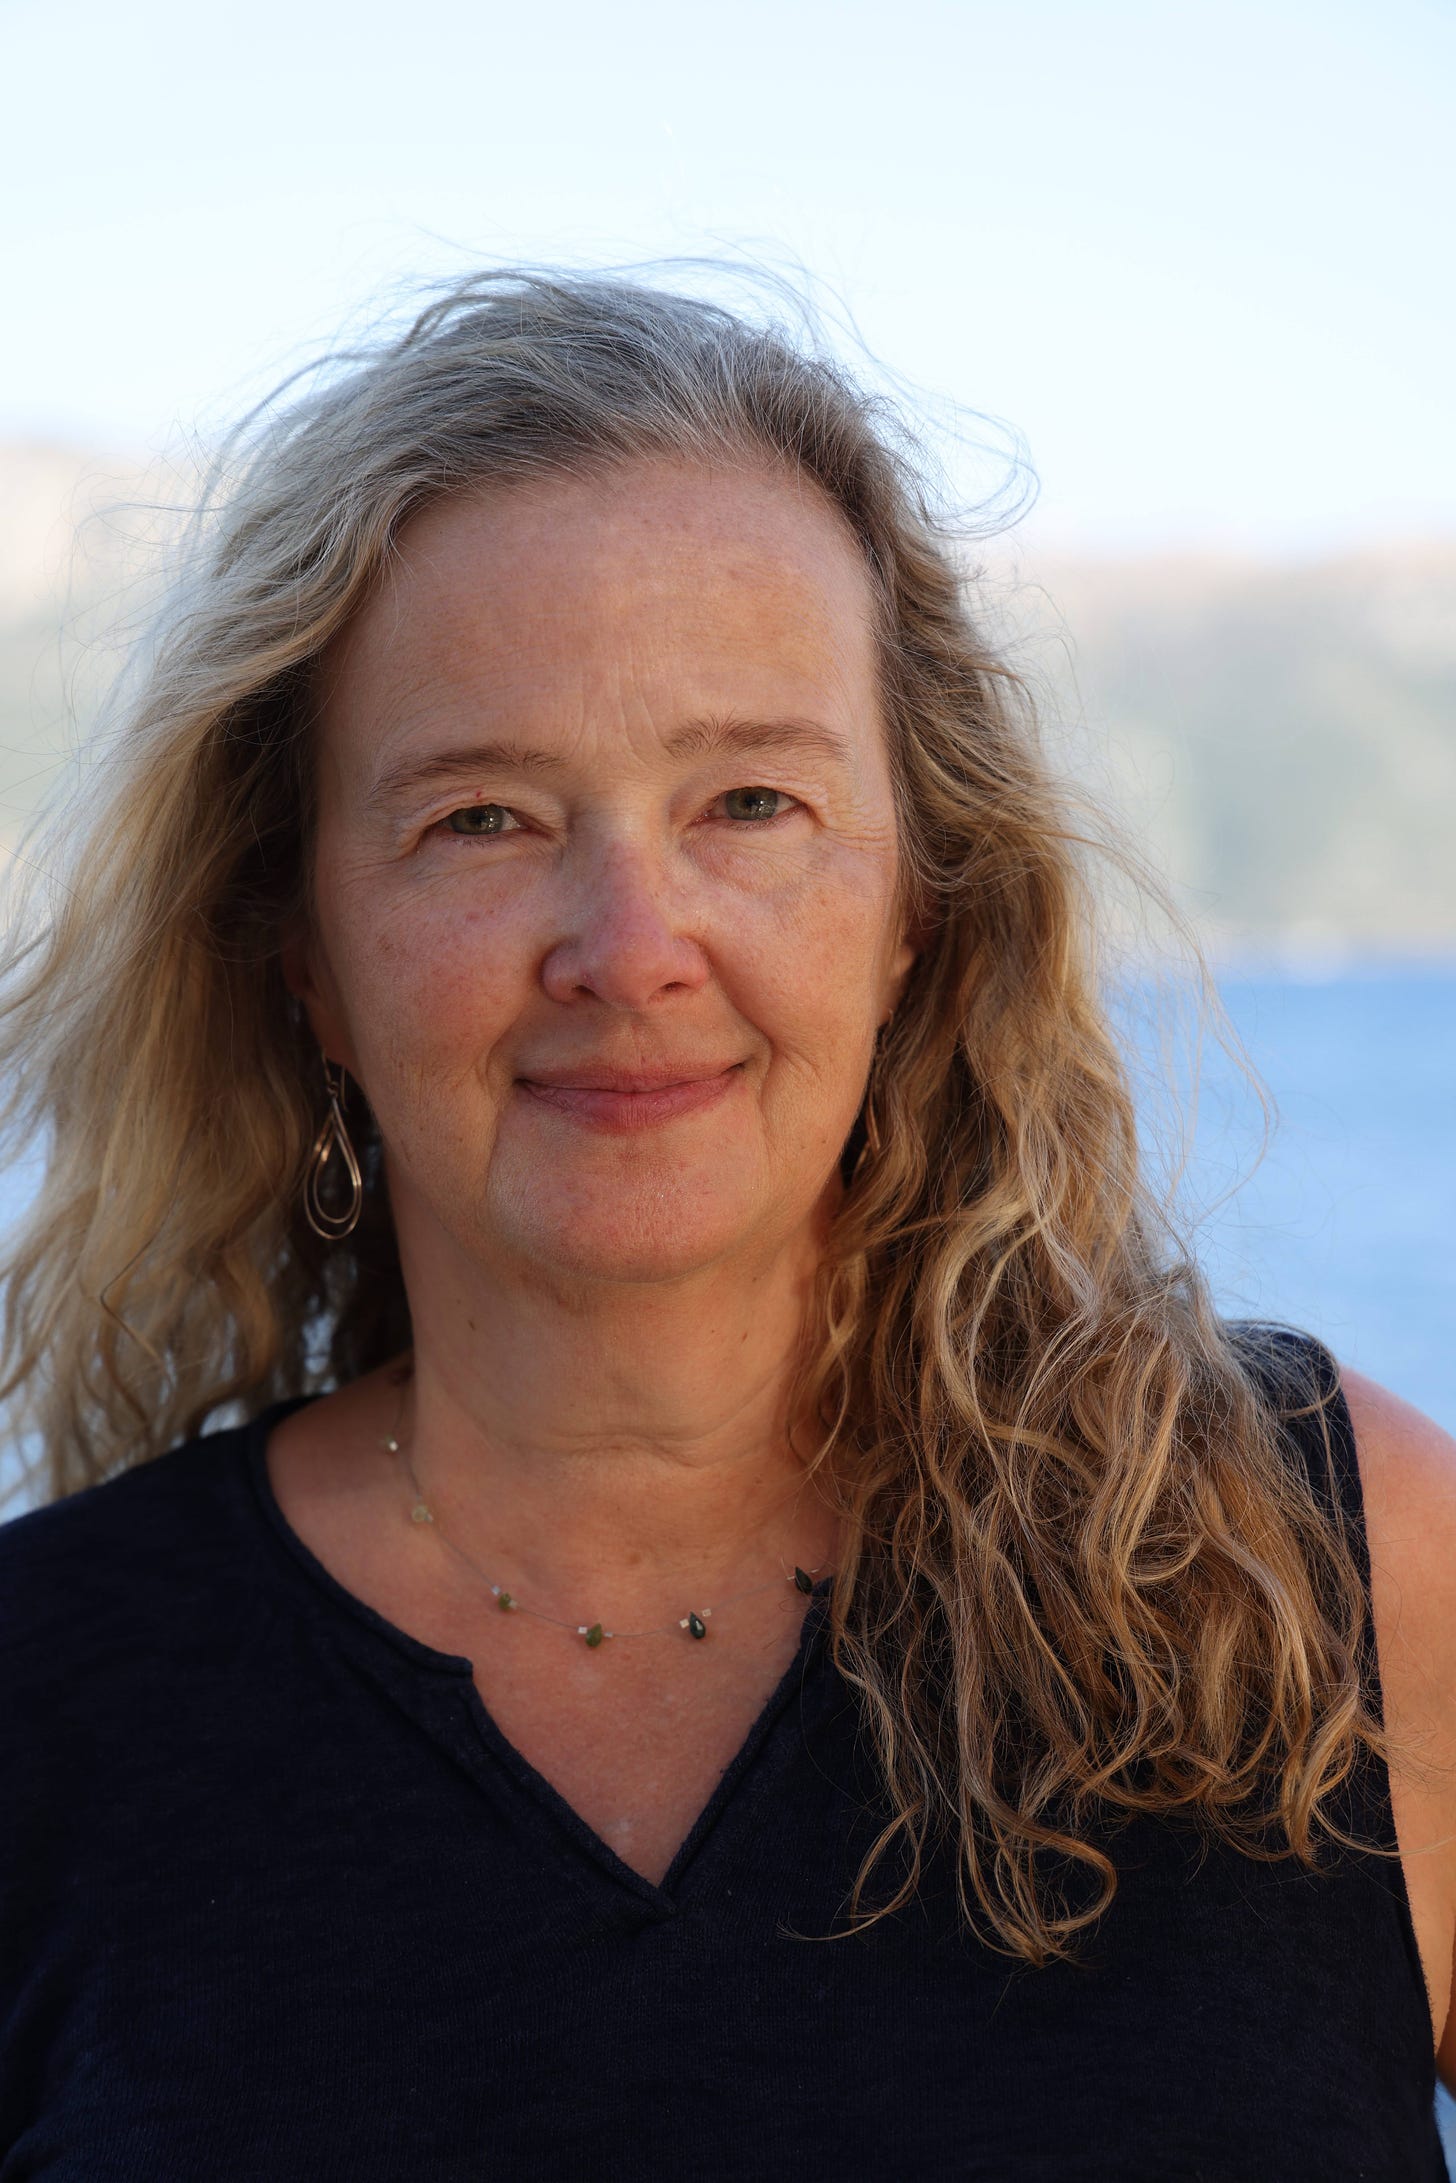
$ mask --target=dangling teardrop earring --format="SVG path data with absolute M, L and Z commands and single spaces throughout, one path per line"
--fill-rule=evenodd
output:
M 325 1240 L 342 1240 L 356 1228 L 362 1212 L 364 1194 L 361 1170 L 342 1115 L 346 1084 L 346 1071 L 323 1057 L 325 1085 L 328 1096 L 328 1111 L 311 1148 L 305 1174 L 303 1198 L 305 1215 L 314 1232 Z M 330 1211 L 324 1202 L 322 1192 L 326 1170 L 337 1149 L 351 1191 L 346 1208 L 339 1212 Z

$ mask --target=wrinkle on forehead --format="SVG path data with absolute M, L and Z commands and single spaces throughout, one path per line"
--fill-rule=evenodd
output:
M 608 474 L 462 492 L 431 503 L 405 526 L 386 582 L 336 642 L 323 691 L 324 729 L 348 719 L 351 737 L 376 744 L 364 768 L 377 779 L 387 752 L 442 733 L 464 711 L 485 742 L 503 736 L 547 754 L 557 738 L 536 733 L 536 707 L 583 698 L 616 713 L 642 703 L 664 739 L 703 719 L 832 716 L 852 729 L 868 707 L 879 723 L 878 596 L 858 541 L 823 493 L 781 472 L 701 470 L 655 462 Z

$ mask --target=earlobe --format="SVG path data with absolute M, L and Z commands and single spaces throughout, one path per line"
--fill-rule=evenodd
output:
M 313 985 L 306 941 L 300 933 L 291 930 L 284 938 L 280 951 L 280 963 L 285 985 L 292 996 L 307 1006 L 313 995 Z
M 920 949 L 918 944 L 907 937 L 902 937 L 892 958 L 887 980 L 887 1006 L 881 1021 L 887 1023 L 899 1006 L 911 971 L 919 957 Z
M 320 987 L 314 942 L 307 933 L 295 926 L 287 931 L 279 951 L 280 966 L 288 992 L 302 1006 L 314 1037 L 327 1061 L 353 1071 L 353 1049 L 342 1036 L 336 1010 Z

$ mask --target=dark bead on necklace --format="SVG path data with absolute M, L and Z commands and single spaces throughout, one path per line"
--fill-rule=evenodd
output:
M 588 1627 L 584 1634 L 587 1647 L 595 1650 L 603 1642 L 604 1633 L 603 1627 L 599 1622 Z
M 696 1612 L 690 1611 L 687 1617 L 687 1629 L 692 1638 L 700 1640 L 706 1637 L 707 1632 L 705 1622 Z
M 814 1588 L 813 1579 L 809 1572 L 796 1565 L 794 1570 L 793 1581 L 797 1589 L 801 1594 L 808 1595 L 812 1594 Z

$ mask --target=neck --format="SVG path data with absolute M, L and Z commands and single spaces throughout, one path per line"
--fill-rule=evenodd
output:
M 817 1253 L 802 1246 L 749 1270 L 721 1266 L 681 1282 L 619 1286 L 568 1295 L 517 1282 L 498 1282 L 414 1259 L 406 1268 L 417 1340 L 403 1432 L 423 1488 L 453 1538 L 488 1568 L 563 1603 L 609 1590 L 619 1614 L 651 1603 L 664 1585 L 677 1597 L 686 1576 L 717 1588 L 784 1565 L 823 1566 L 832 1556 L 834 1522 L 791 1443 L 790 1399 Z

